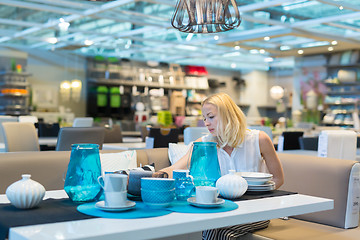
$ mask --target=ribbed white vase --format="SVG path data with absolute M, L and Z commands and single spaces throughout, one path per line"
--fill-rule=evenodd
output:
M 235 174 L 235 170 L 229 170 L 229 174 L 223 176 L 218 179 L 216 183 L 216 186 L 219 190 L 221 196 L 228 199 L 235 199 L 240 197 L 247 191 L 248 185 L 247 181 L 244 178 L 240 176 Z
M 9 200 L 11 204 L 18 208 L 25 209 L 36 207 L 42 200 L 45 194 L 45 190 L 44 186 L 34 180 L 30 179 L 31 175 L 29 174 L 23 174 L 22 179 L 12 184 L 8 187 L 6 191 L 6 195 Z

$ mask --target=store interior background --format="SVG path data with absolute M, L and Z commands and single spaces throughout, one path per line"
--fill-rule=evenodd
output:
M 11 59 L 16 59 L 17 63 L 24 63 L 23 71 L 32 75 L 27 77 L 32 89 L 42 89 L 48 92 L 51 92 L 49 100 L 57 106 L 55 107 L 51 106 L 42 108 L 41 111 L 52 112 L 58 111 L 58 106 L 64 106 L 66 110 L 74 113 L 76 117 L 86 116 L 87 85 L 86 68 L 86 58 L 69 53 L 58 51 L 54 52 L 42 50 L 32 50 L 26 49 L 20 51 L 9 48 L 0 48 L 0 58 L 7 62 L 7 69 L 2 69 L 9 71 Z M 210 68 L 206 68 L 208 72 L 208 79 L 214 79 L 224 84 L 222 86 L 201 91 L 206 93 L 225 92 L 231 96 L 246 114 L 250 121 L 252 119 L 257 120 L 270 115 L 276 117 L 280 115 L 275 112 L 276 101 L 269 96 L 269 89 L 275 85 L 279 85 L 285 88 L 288 94 L 293 91 L 296 76 L 293 75 L 294 71 L 290 69 L 279 69 L 272 72 L 262 71 L 257 70 L 244 72 Z M 81 96 L 80 101 L 76 102 L 72 101 L 64 101 L 59 94 L 61 82 L 65 79 L 80 79 L 82 82 Z M 233 78 L 235 77 L 245 80 L 245 84 L 239 84 Z
M 278 119 L 285 116 L 293 122 L 313 122 L 320 125 L 327 108 L 338 103 L 322 104 L 327 91 L 316 86 L 312 89 L 318 93 L 313 115 L 309 116 L 304 95 L 304 85 L 324 83 L 330 77 L 329 60 L 332 56 L 352 51 L 357 54 L 360 47 L 358 40 L 358 23 L 357 14 L 359 10 L 357 1 L 238 1 L 243 20 L 238 29 L 218 34 L 195 34 L 191 36 L 179 32 L 171 27 L 169 20 L 176 4 L 169 1 L 158 3 L 143 1 L 131 1 L 127 4 L 120 1 L 76 1 L 72 3 L 64 1 L 57 3 L 48 2 L 51 8 L 45 3 L 36 3 L 29 1 L 27 5 L 7 2 L 2 5 L 2 23 L 11 34 L 1 39 L 0 55 L 1 71 L 6 73 L 11 71 L 13 61 L 22 66 L 22 72 L 31 75 L 27 78 L 31 92 L 31 111 L 56 112 L 63 111 L 73 113 L 74 117 L 93 116 L 89 111 L 93 104 L 89 99 L 90 85 L 94 83 L 89 80 L 89 58 L 95 58 L 94 50 L 99 52 L 100 57 L 103 46 L 111 46 L 111 56 L 118 52 L 119 62 L 126 58 L 136 65 L 141 57 L 145 66 L 148 61 L 163 63 L 161 58 L 165 56 L 164 63 L 171 64 L 170 58 L 183 68 L 188 65 L 197 66 L 205 66 L 208 73 L 207 79 L 220 83 L 220 86 L 194 90 L 205 95 L 217 92 L 227 92 L 246 114 L 249 124 L 264 124 L 264 119 L 268 117 L 274 126 Z M 79 79 L 82 83 L 80 100 L 63 100 L 60 87 L 64 80 Z M 279 111 L 279 101 L 271 98 L 270 89 L 274 86 L 279 86 L 285 90 L 284 101 L 285 110 Z M 352 81 L 352 88 L 357 90 L 359 57 L 354 64 L 342 66 L 338 63 L 338 69 L 347 69 L 356 76 Z M 98 36 L 104 34 L 104 39 L 87 48 L 83 40 L 87 40 L 93 32 Z M 60 29 L 61 20 L 69 19 L 69 31 Z M 134 115 L 126 113 L 117 115 L 117 119 L 133 119 Z M 355 101 L 350 104 L 354 111 L 358 111 L 358 97 L 350 96 Z M 167 87 L 164 92 L 170 98 L 170 92 L 183 89 Z M 51 43 L 47 37 L 58 37 L 59 42 Z M 303 45 L 314 45 L 306 48 L 304 54 L 299 53 Z M 120 16 L 114 16 L 119 12 L 125 14 L 126 21 Z M 352 127 L 354 124 L 337 124 L 343 127 Z M 139 80 L 135 69 L 132 79 Z M 126 42 L 131 42 L 129 49 L 122 45 Z M 280 48 L 286 45 L 291 45 L 287 51 Z M 118 32 L 129 36 L 117 37 Z M 192 52 L 184 47 L 197 49 Z M 160 32 L 153 35 L 153 29 Z M 215 54 L 208 54 L 213 48 Z M 131 89 L 130 83 L 124 88 Z M 142 18 L 144 26 L 138 22 Z M 115 81 L 113 86 L 121 86 Z M 267 57 L 271 58 L 270 62 L 265 61 Z M 350 87 L 344 87 L 340 93 Z M 346 93 L 341 101 L 347 98 Z M 347 111 L 345 107 L 339 111 Z M 107 59 L 107 54 L 101 56 Z M 252 50 L 258 51 L 253 55 Z M 192 88 L 186 87 L 187 92 Z

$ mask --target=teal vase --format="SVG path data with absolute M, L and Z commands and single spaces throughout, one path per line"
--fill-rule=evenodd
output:
M 101 187 L 97 180 L 100 175 L 101 177 L 101 167 L 99 151 L 99 146 L 96 144 L 73 144 L 70 157 L 70 161 L 68 165 L 64 187 L 65 191 L 71 200 L 75 202 L 86 202 L 93 201 L 99 198 L 101 194 Z
M 193 178 L 195 186 L 216 186 L 216 182 L 221 176 L 220 166 L 219 166 L 216 143 L 214 142 L 194 142 L 193 147 L 190 165 L 190 174 Z

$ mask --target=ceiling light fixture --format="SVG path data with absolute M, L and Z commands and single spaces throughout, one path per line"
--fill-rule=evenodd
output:
M 65 21 L 63 18 L 60 18 L 59 21 L 58 26 L 61 32 L 62 31 L 67 31 L 70 25 L 70 23 Z
M 333 51 L 335 49 L 332 47 L 328 47 L 328 51 Z
M 303 54 L 305 52 L 302 50 L 298 50 L 298 54 Z
M 93 43 L 94 45 L 94 42 L 90 40 L 86 39 L 85 41 L 84 39 L 84 44 L 88 46 L 92 45 Z
M 47 42 L 52 44 L 56 44 L 58 41 L 56 37 L 51 37 L 46 39 Z
M 238 45 L 234 47 L 235 50 L 239 50 L 240 49 L 240 45 L 239 47 Z
M 171 25 L 175 28 L 182 32 L 193 33 L 208 33 L 223 32 L 231 30 L 240 26 L 241 20 L 240 13 L 237 6 L 236 0 L 178 0 L 174 13 L 171 19 Z
M 264 38 L 265 41 L 269 41 L 270 39 L 271 38 L 267 36 L 265 37 Z
M 337 45 L 338 43 L 338 42 L 334 40 L 334 41 L 331 42 L 332 45 Z

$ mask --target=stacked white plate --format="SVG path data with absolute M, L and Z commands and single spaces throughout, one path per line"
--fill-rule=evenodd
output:
M 270 191 L 275 189 L 275 183 L 271 180 L 273 176 L 272 174 L 259 172 L 238 172 L 237 174 L 241 176 L 247 181 L 248 185 L 248 190 L 246 190 L 250 192 L 263 191 Z

